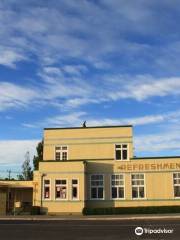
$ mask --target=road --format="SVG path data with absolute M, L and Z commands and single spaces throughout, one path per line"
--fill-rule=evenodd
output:
M 63 220 L 57 221 L 53 220 L 47 221 L 13 220 L 0 220 L 0 239 L 5 240 L 71 240 L 119 240 L 117 239 L 126 240 L 145 239 L 150 240 L 154 239 L 163 240 L 167 239 L 178 240 L 180 239 L 180 224 L 179 220 L 164 220 L 159 220 L 95 220 Z M 154 230 L 164 231 L 164 227 L 166 231 L 173 231 L 173 233 L 151 233 L 143 233 L 140 237 L 135 234 L 135 227 L 142 227 L 144 232 L 145 232 L 145 229 Z

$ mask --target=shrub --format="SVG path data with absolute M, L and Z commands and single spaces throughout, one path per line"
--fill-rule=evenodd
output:
M 103 215 L 128 214 L 149 214 L 172 213 L 180 213 L 180 206 L 147 206 L 143 207 L 120 207 L 102 208 L 84 208 L 82 213 L 85 215 Z
M 38 206 L 32 206 L 31 209 L 31 215 L 40 215 L 40 207 Z

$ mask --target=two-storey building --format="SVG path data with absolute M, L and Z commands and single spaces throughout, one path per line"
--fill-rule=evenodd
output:
M 33 204 L 36 206 L 41 206 L 44 211 L 48 213 L 81 213 L 84 207 L 96 208 L 101 207 L 159 206 L 180 205 L 180 157 L 135 158 L 133 154 L 133 135 L 132 126 L 113 126 L 91 127 L 61 128 L 44 128 L 44 145 L 43 160 L 39 165 L 39 171 L 34 171 L 34 179 Z

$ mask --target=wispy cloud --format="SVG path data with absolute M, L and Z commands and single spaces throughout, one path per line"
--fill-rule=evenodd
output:
M 176 6 L 174 2 L 170 4 L 166 1 L 151 1 L 151 5 L 143 1 L 136 1 L 136 4 L 131 1 L 108 1 L 104 0 L 95 2 L 91 1 L 73 1 L 75 0 L 57 2 L 53 0 L 53 5 L 48 2 L 41 2 L 38 6 L 34 1 L 30 1 L 18 4 L 14 7 L 14 1 L 1 2 L 0 15 L 0 41 L 1 45 L 0 52 L 0 64 L 15 68 L 18 62 L 28 60 L 33 62 L 35 57 L 38 68 L 38 80 L 42 93 L 42 98 L 34 97 L 33 101 L 39 100 L 39 104 L 49 103 L 58 106 L 64 106 L 64 108 L 76 108 L 86 104 L 114 101 L 121 99 L 130 99 L 140 101 L 145 101 L 150 98 L 177 95 L 180 93 L 179 88 L 180 82 L 179 77 L 159 77 L 155 74 L 129 74 L 129 69 L 137 71 L 142 70 L 146 72 L 149 68 L 156 73 L 159 68 L 163 69 L 163 74 L 169 69 L 176 63 L 177 70 L 180 66 L 177 60 L 179 56 L 180 46 L 178 39 L 178 33 L 174 37 L 174 22 L 171 16 L 172 11 L 176 11 Z M 157 35 L 160 39 L 167 35 L 167 31 L 166 26 L 169 26 L 168 35 L 173 37 L 173 41 L 164 42 L 164 46 L 157 41 L 153 42 L 147 40 L 152 39 Z M 17 103 L 13 104 L 11 98 L 10 102 L 1 100 L 1 110 L 17 105 Z M 156 10 L 162 5 L 165 13 L 169 14 L 169 18 L 165 18 L 166 14 L 161 16 L 161 21 L 159 21 L 159 12 Z M 95 73 L 102 70 L 106 72 L 107 68 L 110 73 Z M 18 102 L 28 103 L 28 100 L 19 99 Z M 30 89 L 27 91 L 34 91 L 34 89 Z M 124 64 L 128 62 L 128 67 Z M 15 88 L 19 87 L 14 85 Z
M 18 86 L 18 85 L 6 82 L 1 82 L 0 85 L 0 111 L 2 111 L 11 108 L 15 108 L 26 107 L 35 97 L 36 99 L 38 95 L 36 91 L 27 87 Z
M 171 113 L 152 115 L 147 115 L 139 117 L 133 118 L 123 118 L 125 119 L 119 118 L 115 118 L 117 119 L 110 118 L 90 119 L 86 118 L 88 119 L 88 123 L 90 126 L 97 125 L 128 125 L 128 124 L 136 126 L 142 125 L 155 124 L 166 122 L 166 124 L 170 122 L 173 123 L 178 121 L 179 123 L 180 112 L 169 112 Z
M 67 1 L 63 0 L 60 2 L 52 0 L 51 5 L 48 0 L 38 5 L 32 0 L 23 3 L 8 1 L 1 1 L 0 19 L 1 39 L 1 45 L 13 48 L 14 46 L 22 52 L 23 56 L 27 56 L 27 53 L 35 54 L 38 58 L 41 64 L 51 64 L 71 58 L 80 59 L 95 66 L 110 65 L 106 60 L 107 56 L 120 54 L 124 60 L 129 60 L 129 64 L 134 64 L 135 59 L 137 63 L 137 56 L 144 56 L 148 65 L 149 51 L 153 54 L 151 61 L 151 65 L 160 67 L 166 70 L 166 65 L 159 64 L 164 58 L 164 53 L 161 44 L 157 46 L 150 42 L 145 43 L 138 40 L 137 35 L 140 37 L 155 37 L 160 38 L 165 36 L 167 39 L 167 26 L 168 28 L 168 36 L 173 38 L 176 42 L 176 37 L 173 33 L 178 29 L 178 25 L 172 16 L 172 12 L 176 10 L 176 1 L 170 4 L 166 1 L 151 1 L 151 5 L 143 1 L 137 1 L 134 3 L 131 1 L 105 1 L 77 1 L 73 0 Z M 163 6 L 163 9 L 166 14 L 159 14 L 159 6 Z M 172 49 L 168 49 L 170 54 Z M 139 64 L 142 64 L 143 58 Z M 14 58 L 13 64 L 16 63 Z M 158 20 L 161 16 L 161 21 Z
M 24 1 L 12 0 L 0 1 L 0 66 L 2 70 L 0 78 L 0 110 L 2 115 L 10 112 L 13 108 L 14 119 L 18 119 L 18 123 L 27 128 L 35 128 L 50 126 L 81 125 L 83 120 L 87 120 L 87 125 L 106 125 L 133 124 L 137 126 L 168 124 L 179 123 L 179 112 L 175 113 L 177 107 L 169 108 L 165 105 L 176 98 L 178 104 L 180 93 L 180 76 L 179 72 L 180 66 L 179 56 L 180 52 L 180 36 L 179 25 L 178 0 L 171 1 L 157 0 L 148 1 L 142 0 L 133 1 L 129 0 L 103 0 L 95 1 L 67 0 L 36 1 L 32 0 Z M 161 103 L 165 102 L 163 110 L 153 109 L 157 103 Z M 23 113 L 24 108 L 31 111 L 31 116 L 27 119 Z M 151 108 L 146 112 L 147 102 L 152 102 Z M 104 111 L 104 105 L 109 105 L 110 107 Z M 129 117 L 131 112 L 136 115 Z M 128 108 L 122 110 L 122 105 Z M 133 111 L 138 106 L 138 112 Z
M 31 160 L 36 153 L 36 147 L 39 140 L 35 140 L 31 139 L 33 140 L 8 140 L 0 141 L 0 153 L 1 165 L 9 167 L 7 166 L 10 166 L 15 164 L 20 167 L 25 159 L 25 155 L 27 151 L 29 151 Z
M 82 75 L 80 74 L 88 71 L 88 68 L 84 65 L 65 65 L 63 68 L 63 70 L 67 73 L 71 75 L 79 75 L 77 76 Z
M 55 127 L 76 126 L 80 126 L 83 121 L 86 120 L 87 122 L 87 126 L 91 126 L 112 125 L 128 125 L 128 124 L 136 126 L 152 124 L 164 123 L 165 122 L 166 124 L 170 123 L 175 124 L 173 123 L 180 124 L 179 116 L 180 118 L 180 111 L 175 111 L 177 112 L 169 112 L 165 114 L 149 115 L 133 118 L 109 118 L 95 117 L 89 116 L 89 114 L 85 112 L 74 112 L 67 114 L 61 114 L 47 118 L 38 122 L 34 124 L 27 123 L 23 123 L 23 126 L 28 127 L 48 127 L 46 126 Z
M 49 118 L 45 119 L 44 124 L 47 124 L 47 126 L 72 126 L 72 122 L 75 126 L 80 126 L 80 123 L 82 123 L 84 118 L 86 114 L 85 112 L 76 112 L 78 113 L 73 113 L 65 115 L 61 115 L 53 117 L 54 118 Z
M 0 48 L 0 65 L 8 66 L 9 67 L 14 68 L 16 67 L 16 63 L 22 61 L 26 60 L 27 58 L 21 54 L 17 52 L 13 49 L 4 49 Z
M 140 82 L 139 84 L 135 84 L 131 86 L 128 87 L 128 89 L 132 94 L 132 98 L 134 98 L 141 101 L 142 100 L 152 97 L 157 96 L 164 97 L 162 96 L 175 95 L 179 95 L 180 93 L 180 78 L 178 77 L 169 77 L 171 78 L 157 79 L 146 79 L 146 81 L 144 82 Z
M 177 152 L 179 156 L 180 154 L 180 137 L 177 131 L 169 131 L 165 130 L 165 131 L 158 133 L 150 134 L 135 136 L 134 140 L 136 152 L 139 153 L 149 155 L 147 154 L 159 155 L 159 153 L 164 154 L 163 152 L 167 151 L 172 152 Z
M 1 105 L 0 109 L 1 111 L 11 107 L 22 106 L 27 106 L 32 102 L 37 102 L 41 105 L 48 104 L 52 104 L 57 107 L 61 106 L 65 109 L 77 108 L 80 106 L 90 104 L 97 104 L 126 99 L 130 99 L 143 102 L 154 97 L 179 96 L 180 94 L 180 77 L 158 78 L 148 75 L 134 76 L 133 80 L 131 75 L 110 76 L 106 75 L 102 76 L 98 79 L 93 79 L 88 81 L 84 81 L 84 77 L 65 76 L 62 69 L 51 67 L 46 67 L 39 74 L 42 80 L 40 86 L 41 90 L 36 86 L 27 86 L 27 87 L 5 82 L 0 83 L 0 101 Z M 98 84 L 102 88 L 97 88 Z
M 111 80 L 111 76 L 109 80 L 108 78 L 109 87 L 114 89 L 107 95 L 114 100 L 121 99 L 134 99 L 138 101 L 143 101 L 150 98 L 157 97 L 162 97 L 166 96 L 179 95 L 180 93 L 179 86 L 180 88 L 180 77 L 158 78 L 154 77 L 150 75 L 144 75 L 130 76 L 124 75 L 126 76 L 117 76 Z M 120 87 L 117 86 L 118 82 L 122 84 L 121 85 Z M 116 87 L 116 88 L 111 86 L 113 86 L 113 83 Z
M 71 113 L 63 115 L 58 115 L 51 117 L 45 119 L 40 122 L 35 123 L 33 124 L 25 123 L 21 124 L 25 127 L 30 128 L 49 127 L 59 127 L 74 126 L 80 126 L 81 124 L 85 119 L 86 113 L 84 112 L 73 112 L 75 113 Z
M 60 93 L 56 95 L 56 91 L 54 88 L 58 89 L 59 87 L 63 89 L 64 97 L 66 94 L 67 98 L 63 102 L 64 107 L 70 107 L 74 108 L 83 105 L 92 103 L 96 104 L 126 99 L 130 99 L 138 101 L 144 102 L 155 97 L 178 96 L 180 95 L 180 77 L 159 78 L 149 75 L 139 75 L 135 76 L 127 75 L 119 75 L 115 76 L 109 75 L 102 75 L 98 80 L 96 76 L 87 82 L 85 82 L 83 76 L 78 78 L 73 78 L 71 75 L 71 80 L 59 74 L 55 77 L 55 74 L 51 75 L 42 75 L 42 78 L 47 79 L 47 81 L 57 83 L 53 86 L 50 86 L 48 90 L 52 88 L 50 92 L 50 96 L 55 97 L 61 96 Z M 102 86 L 97 89 L 97 85 Z

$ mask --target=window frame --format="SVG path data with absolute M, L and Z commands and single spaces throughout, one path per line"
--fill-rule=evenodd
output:
M 125 194 L 126 194 L 125 190 L 125 174 L 123 173 L 112 173 L 114 174 L 110 174 L 110 200 L 115 200 L 113 201 L 120 200 L 125 200 L 126 199 Z M 123 187 L 124 191 L 124 197 L 122 198 L 117 197 L 119 198 L 113 198 L 112 195 L 112 175 L 122 175 L 123 177 L 123 182 L 124 184 L 121 186 L 122 185 L 116 186 L 115 187 Z
M 130 160 L 129 155 L 129 143 L 115 143 L 114 146 L 114 159 L 117 161 L 124 161 L 122 162 L 126 161 L 129 161 Z M 121 155 L 121 159 L 117 159 L 116 156 L 116 145 L 121 145 Z M 127 159 L 122 159 L 123 152 L 122 154 L 123 151 L 122 150 L 123 150 L 122 145 L 127 145 Z
M 136 173 L 131 173 L 131 196 L 132 200 L 142 200 L 147 199 L 146 194 L 146 179 L 145 175 L 146 177 L 145 173 Z M 138 174 L 138 175 L 142 174 L 144 177 L 144 186 L 143 184 L 144 190 L 144 197 L 142 198 L 143 197 L 139 197 L 139 187 L 142 187 L 142 185 L 132 185 L 132 175 L 137 175 Z M 133 197 L 133 187 L 138 187 L 138 197 L 136 198 L 137 197 Z M 142 180 L 140 179 L 135 179 L 138 180 Z
M 52 186 L 51 185 L 51 179 L 49 178 L 43 178 L 43 184 L 42 182 L 43 186 L 43 190 L 42 193 L 43 191 L 42 195 L 43 193 L 42 199 L 45 201 L 50 201 L 51 199 Z M 44 184 L 45 180 L 49 180 L 49 185 L 48 183 L 49 187 L 49 198 L 45 198 L 45 194 L 44 196 L 45 192 L 45 182 Z
M 69 198 L 68 197 L 69 193 L 68 195 L 68 179 L 66 178 L 56 178 L 54 182 L 54 197 L 55 201 L 68 201 Z M 64 186 L 64 184 L 56 184 L 57 179 L 58 180 L 66 180 L 66 186 L 65 184 L 66 188 L 66 198 L 56 198 L 56 185 L 57 185 L 60 186 L 58 185 L 62 186 L 60 185 Z
M 176 198 L 175 193 L 175 187 L 174 189 L 175 186 L 179 186 L 180 188 L 180 184 L 174 185 L 174 174 L 178 174 L 179 173 L 180 175 L 180 172 L 173 172 L 172 174 L 173 186 L 173 193 L 174 199 L 180 199 L 180 196 L 177 196 Z M 180 178 L 179 177 L 179 179 L 180 179 Z
M 105 200 L 105 184 L 104 180 L 105 182 L 104 174 L 98 173 L 92 173 L 94 174 L 90 174 L 90 181 L 89 179 L 90 185 L 90 191 L 89 192 L 90 196 L 90 200 L 95 200 L 100 201 Z M 91 177 L 94 175 L 102 175 L 103 177 L 103 185 L 98 188 L 103 187 L 101 188 L 103 188 L 103 198 L 92 198 L 91 193 L 91 189 L 94 188 L 96 188 L 94 186 L 92 187 L 91 181 Z M 97 189 L 98 187 L 99 186 L 96 187 Z
M 79 189 L 80 184 L 79 183 L 79 178 L 72 178 L 71 181 L 71 200 L 74 201 L 78 201 L 79 199 L 79 195 L 80 187 Z M 73 185 L 77 186 L 77 198 L 73 198 Z M 78 182 L 77 184 L 73 184 L 72 182 L 73 180 L 77 180 Z
M 57 162 L 65 161 L 69 160 L 69 156 L 68 151 L 69 153 L 69 149 L 68 145 L 55 145 L 54 150 L 54 160 Z M 61 153 L 60 158 L 60 160 L 56 160 L 56 147 L 62 147 L 60 148 L 65 147 L 67 147 L 67 150 L 62 150 L 62 149 L 58 151 Z M 65 160 L 62 159 L 62 154 L 63 152 L 67 152 L 67 159 Z

